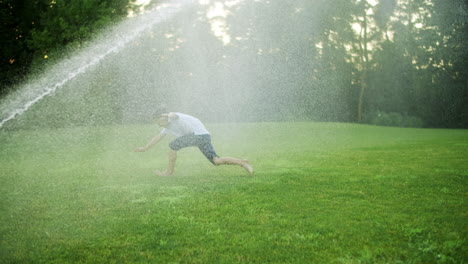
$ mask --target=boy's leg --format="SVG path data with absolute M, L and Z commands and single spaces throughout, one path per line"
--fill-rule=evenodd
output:
M 243 160 L 235 158 L 229 157 L 214 157 L 213 160 L 214 164 L 217 165 L 236 165 L 241 166 L 251 175 L 253 175 L 253 169 L 251 165 L 249 164 L 247 160 Z
M 170 176 L 172 175 L 174 171 L 175 165 L 177 158 L 177 151 L 173 150 L 172 149 L 169 153 L 169 162 L 168 169 L 165 171 L 157 171 L 156 174 L 160 176 Z
M 165 171 L 157 171 L 156 174 L 160 176 L 169 176 L 173 174 L 174 172 L 175 165 L 177 158 L 177 151 L 183 148 L 196 145 L 196 143 L 194 143 L 193 135 L 188 135 L 180 137 L 177 138 L 169 144 L 170 149 L 171 149 L 169 153 L 169 162 L 168 169 Z
M 230 157 L 219 157 L 216 153 L 211 143 L 211 139 L 210 135 L 201 135 L 203 136 L 199 136 L 199 144 L 198 146 L 200 150 L 207 158 L 209 160 L 215 165 L 237 165 L 242 167 L 251 175 L 253 175 L 253 170 L 252 166 L 247 162 L 249 161 Z

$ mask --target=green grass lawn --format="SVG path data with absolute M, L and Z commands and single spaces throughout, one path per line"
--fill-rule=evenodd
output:
M 145 153 L 134 153 L 133 148 L 145 145 L 158 130 L 157 126 L 123 126 L 6 132 L 0 130 L 0 263 L 314 263 L 468 263 L 468 205 L 468 130 L 407 129 L 331 123 L 252 123 L 248 124 L 209 124 L 217 154 L 249 159 L 256 172 L 252 178 L 239 167 L 211 165 L 196 149 L 180 150 L 175 175 L 171 177 L 157 177 L 152 172 L 167 167 L 167 140 Z

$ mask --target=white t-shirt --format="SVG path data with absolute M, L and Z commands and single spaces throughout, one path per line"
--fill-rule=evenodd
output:
M 169 134 L 178 137 L 191 134 L 197 135 L 210 134 L 203 124 L 202 124 L 200 120 L 192 116 L 180 113 L 175 113 L 179 118 L 169 118 L 169 123 L 167 127 L 161 130 L 161 134 Z

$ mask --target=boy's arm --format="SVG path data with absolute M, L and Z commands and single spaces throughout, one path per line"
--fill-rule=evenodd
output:
M 140 148 L 135 149 L 135 152 L 143 152 L 147 150 L 151 147 L 156 144 L 162 139 L 165 137 L 165 134 L 159 134 L 154 137 L 153 138 L 147 145 L 148 146 L 142 147 L 138 147 Z

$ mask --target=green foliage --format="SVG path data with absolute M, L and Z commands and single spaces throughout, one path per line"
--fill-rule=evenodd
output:
M 273 1 L 255 1 L 242 1 L 235 5 L 224 5 L 229 12 L 226 21 L 231 42 L 225 46 L 212 33 L 209 19 L 205 15 L 211 5 L 195 5 L 177 15 L 166 25 L 158 25 L 140 47 L 121 56 L 132 56 L 131 66 L 146 68 L 132 73 L 135 77 L 133 82 L 121 80 L 125 86 L 155 86 L 162 87 L 155 97 L 138 95 L 143 101 L 164 96 L 177 98 L 171 100 L 184 102 L 182 107 L 196 105 L 199 98 L 181 98 L 190 91 L 208 88 L 210 96 L 223 101 L 231 91 L 236 91 L 237 103 L 228 107 L 239 111 L 238 115 L 253 120 L 313 120 L 357 122 L 362 115 L 373 116 L 376 111 L 420 117 L 427 127 L 468 127 L 468 70 L 467 62 L 468 11 L 466 1 L 460 0 L 402 1 L 388 0 L 377 1 L 375 7 L 370 1 L 346 0 L 327 1 L 323 0 Z M 5 0 L 0 2 L 1 39 L 0 66 L 0 94 L 5 93 L 29 71 L 32 61 L 40 70 L 46 61 L 59 60 L 63 50 L 79 48 L 103 29 L 126 15 L 129 8 L 129 0 L 81 0 L 59 1 L 31 0 Z M 100 68 L 103 79 L 119 79 L 115 70 L 121 62 L 116 59 L 116 65 L 107 64 L 108 69 Z M 177 94 L 168 88 L 170 81 L 187 88 Z M 109 112 L 119 108 L 122 98 L 114 97 L 117 102 L 108 101 Z M 122 93 L 122 97 L 129 96 L 113 85 L 109 85 L 113 95 Z M 163 63 L 170 60 L 177 61 L 170 67 Z M 191 74 L 189 78 L 182 78 L 180 73 Z M 168 83 L 157 83 L 166 78 Z M 356 25 L 361 27 L 360 31 L 354 30 Z M 225 121 L 236 119 L 227 117 Z M 107 93 L 101 90 L 97 94 Z
M 31 31 L 31 36 L 27 46 L 41 57 L 51 51 L 88 40 L 92 37 L 93 34 L 118 19 L 126 15 L 129 7 L 129 0 L 100 1 L 96 0 L 74 0 L 70 1 L 53 1 L 48 8 L 40 17 L 39 26 Z
M 62 50 L 72 45 L 77 46 L 89 40 L 100 30 L 126 16 L 130 8 L 129 4 L 130 0 L 109 0 L 105 1 L 91 0 L 50 1 L 46 0 L 2 0 L 0 4 L 0 32 L 2 36 L 0 48 L 0 95 L 22 80 L 30 71 L 32 62 L 40 69 L 45 61 L 44 57 L 59 59 Z
M 254 50 L 245 56 L 255 57 L 250 61 L 260 65 L 245 69 L 257 77 L 256 82 L 265 82 L 258 93 L 283 94 L 280 101 L 276 101 L 274 96 L 262 98 L 258 105 L 267 102 L 275 108 L 265 113 L 275 112 L 288 117 L 295 114 L 306 115 L 308 119 L 325 120 L 356 121 L 360 89 L 363 94 L 362 102 L 364 115 L 370 116 L 379 109 L 384 112 L 392 112 L 402 116 L 416 116 L 422 119 L 424 124 L 433 127 L 465 127 L 467 112 L 466 106 L 468 83 L 464 73 L 466 64 L 464 44 L 467 20 L 465 4 L 460 1 L 434 1 L 434 5 L 427 1 L 380 1 L 375 7 L 365 1 L 317 1 L 275 4 L 265 1 L 242 4 L 230 24 L 231 35 L 241 39 L 234 47 L 243 46 Z M 359 24 L 363 30 L 357 33 L 353 28 L 353 24 Z M 273 17 L 284 17 L 280 20 L 267 19 Z M 258 55 L 258 50 L 271 52 Z M 301 110 L 290 109 L 292 104 Z M 392 124 L 407 123 L 391 121 Z M 251 16 L 252 12 L 261 15 Z M 449 16 L 453 19 L 442 19 Z
M 0 2 L 0 35 L 2 36 L 0 39 L 0 97 L 11 89 L 11 86 L 21 81 L 28 72 L 29 65 L 32 60 L 32 51 L 27 48 L 26 41 L 30 36 L 32 28 L 36 26 L 42 12 L 46 6 L 45 1 L 37 0 L 4 0 Z
M 86 127 L 9 132 L 0 134 L 0 182 L 0 221 L 0 263 L 119 263 L 449 263 L 463 263 L 468 257 L 466 210 L 467 166 L 467 130 L 406 129 L 333 123 L 251 123 L 247 124 L 208 124 L 218 153 L 250 159 L 256 170 L 254 177 L 247 176 L 241 168 L 225 166 L 214 167 L 195 149 L 180 150 L 175 175 L 169 178 L 153 176 L 153 171 L 167 166 L 167 147 L 164 142 L 144 154 L 132 152 L 135 147 L 145 143 L 155 132 L 155 126 L 114 126 L 94 128 Z

